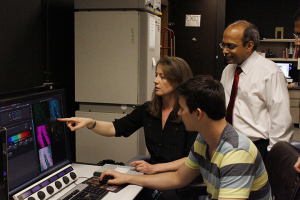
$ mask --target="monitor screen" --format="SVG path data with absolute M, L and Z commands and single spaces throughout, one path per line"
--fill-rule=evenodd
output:
M 282 71 L 284 74 L 286 78 L 291 78 L 290 74 L 289 73 L 292 68 L 292 63 L 276 63 Z
M 0 125 L 7 129 L 8 170 L 9 190 L 10 195 L 15 193 L 22 189 L 26 188 L 40 179 L 56 171 L 70 162 L 66 125 L 64 123 L 57 121 L 57 118 L 64 117 L 65 108 L 64 101 L 64 90 L 52 90 L 44 92 L 37 93 L 0 100 Z
M 0 195 L 1 199 L 6 200 L 8 200 L 8 191 L 7 172 L 7 139 L 6 132 L 5 128 L 0 127 L 0 151 L 1 149 L 0 156 L 0 171 L 1 175 L 0 178 Z

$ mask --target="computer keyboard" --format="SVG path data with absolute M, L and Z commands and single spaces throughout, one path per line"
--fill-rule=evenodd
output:
M 97 186 L 90 185 L 81 183 L 76 186 L 71 190 L 65 194 L 65 195 L 58 199 L 59 200 L 100 200 L 104 198 L 107 194 L 109 191 L 103 188 L 101 188 Z

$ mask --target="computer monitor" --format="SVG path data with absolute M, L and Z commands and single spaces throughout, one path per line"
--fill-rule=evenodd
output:
M 290 79 L 291 78 L 290 73 L 289 75 L 291 68 L 292 70 L 292 63 L 282 63 L 276 62 L 276 63 L 282 71 L 287 79 Z
M 0 127 L 0 166 L 0 174 L 1 172 L 0 181 L 0 195 L 1 199 L 6 200 L 8 200 L 9 199 L 8 190 L 7 169 L 7 136 L 6 129 L 2 127 Z
M 8 170 L 9 196 L 25 188 L 70 163 L 69 151 L 69 147 L 66 127 L 64 123 L 57 121 L 57 119 L 65 116 L 65 99 L 63 90 L 51 90 L 49 91 L 18 96 L 13 98 L 4 99 L 0 100 L 0 126 L 5 127 L 7 131 Z

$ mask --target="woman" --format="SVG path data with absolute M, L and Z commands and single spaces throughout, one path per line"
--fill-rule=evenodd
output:
M 105 136 L 127 137 L 143 126 L 147 149 L 151 156 L 149 163 L 144 161 L 135 161 L 129 164 L 135 167 L 139 171 L 148 174 L 153 174 L 168 171 L 175 171 L 183 164 L 196 137 L 197 132 L 187 132 L 181 119 L 177 114 L 179 107 L 178 100 L 174 92 L 174 88 L 180 83 L 187 80 L 193 76 L 190 67 L 183 59 L 176 57 L 164 57 L 159 60 L 156 67 L 156 77 L 154 81 L 155 87 L 151 101 L 139 106 L 129 114 L 124 117 L 113 122 L 97 121 L 90 118 L 82 118 L 76 117 L 60 119 L 57 120 L 66 122 L 71 131 L 75 131 L 81 128 L 86 127 L 92 130 L 97 134 Z

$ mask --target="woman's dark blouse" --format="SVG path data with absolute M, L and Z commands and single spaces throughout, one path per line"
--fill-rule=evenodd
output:
M 188 156 L 190 149 L 194 142 L 198 132 L 192 132 L 186 131 L 183 122 L 178 123 L 172 122 L 174 120 L 169 116 L 162 131 L 162 118 L 152 116 L 147 110 L 149 103 L 148 101 L 142 105 L 134 109 L 131 113 L 120 119 L 116 119 L 113 123 L 116 131 L 116 137 L 125 136 L 123 137 L 128 137 L 140 128 L 144 126 L 144 131 L 146 144 L 148 151 L 151 155 L 150 162 L 151 164 L 164 163 L 173 161 Z

